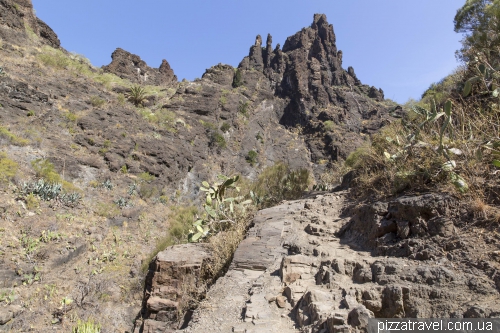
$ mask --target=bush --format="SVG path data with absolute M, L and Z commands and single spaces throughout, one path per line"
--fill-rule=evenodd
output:
M 31 163 L 37 177 L 43 179 L 45 182 L 53 184 L 61 184 L 63 189 L 67 191 L 78 191 L 78 188 L 70 182 L 64 180 L 56 171 L 54 166 L 49 160 L 45 159 L 37 159 L 31 162 Z
M 223 135 L 216 131 L 212 131 L 210 137 L 210 145 L 213 146 L 217 146 L 217 147 L 222 149 L 226 147 L 227 144 L 225 139 Z
M 6 153 L 2 152 L 0 152 L 0 183 L 2 183 L 6 182 L 10 180 L 16 175 L 18 167 L 18 164 L 14 161 L 8 158 L 7 157 Z
M 12 133 L 6 128 L 2 126 L 0 126 L 0 136 L 5 138 L 9 140 L 13 145 L 24 146 L 29 144 L 29 140 L 22 138 L 19 137 Z
M 324 129 L 327 131 L 333 131 L 334 129 L 335 124 L 332 120 L 328 120 L 323 122 Z
M 148 172 L 144 172 L 138 175 L 138 177 L 143 181 L 148 183 L 154 180 L 155 180 L 156 177 L 155 176 L 148 173 Z
M 243 115 L 248 118 L 249 116 L 248 112 L 249 106 L 250 105 L 249 101 L 243 102 L 244 101 L 240 101 L 238 107 L 238 112 L 242 114 Z
M 102 107 L 106 102 L 107 101 L 97 96 L 92 96 L 89 101 L 92 106 L 98 108 Z
M 231 127 L 227 122 L 223 122 L 223 123 L 220 128 L 221 131 L 225 133 L 226 132 L 228 132 Z
M 72 332 L 73 333 L 100 333 L 101 331 L 101 326 L 99 323 L 95 323 L 93 319 L 89 319 L 86 321 L 78 320 L 76 326 L 73 327 Z
M 237 88 L 243 85 L 243 82 L 241 73 L 240 69 L 236 69 L 233 79 L 233 80 L 232 84 L 233 88 Z
M 291 170 L 289 166 L 281 162 L 279 162 L 274 165 L 263 170 L 255 183 L 251 185 L 251 191 L 254 201 L 262 208 L 270 207 L 277 204 L 283 200 L 292 200 L 301 198 L 304 191 L 308 188 L 310 181 L 309 171 L 306 169 Z
M 102 203 L 98 203 L 96 208 L 95 211 L 96 214 L 102 217 L 111 218 L 117 216 L 121 214 L 120 209 L 115 205 L 111 203 L 106 203 L 100 202 Z
M 143 271 L 147 270 L 149 264 L 156 255 L 170 246 L 187 242 L 187 236 L 191 227 L 193 222 L 199 214 L 198 209 L 194 206 L 172 206 L 172 211 L 168 216 L 169 228 L 166 236 L 158 239 L 155 249 L 150 253 L 147 260 L 145 260 L 142 267 Z
M 66 69 L 66 67 L 70 65 L 70 61 L 69 57 L 64 54 L 63 51 L 54 49 L 53 48 L 45 47 L 42 52 L 38 55 L 38 59 L 45 65 L 59 70 Z
M 54 166 L 49 160 L 45 159 L 36 159 L 31 163 L 37 177 L 41 178 L 50 183 L 61 183 L 62 179 L 60 175 L 56 172 Z
M 253 167 L 257 162 L 258 153 L 256 151 L 252 150 L 248 152 L 246 157 L 245 158 L 249 164 L 250 163 Z
M 139 196 L 143 199 L 145 200 L 157 195 L 160 194 L 160 191 L 157 186 L 150 184 L 144 183 L 140 185 L 139 192 Z

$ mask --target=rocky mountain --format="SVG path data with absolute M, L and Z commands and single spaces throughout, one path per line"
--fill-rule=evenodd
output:
M 100 322 L 103 332 L 131 332 L 133 320 L 137 332 L 199 331 L 269 332 L 330 332 L 363 330 L 369 317 L 449 316 L 478 317 L 498 316 L 498 260 L 497 235 L 475 234 L 467 227 L 470 217 L 451 195 L 436 194 L 393 199 L 387 202 L 351 202 L 347 192 L 325 193 L 258 212 L 225 275 L 198 294 L 197 283 L 203 284 L 203 268 L 212 254 L 206 245 L 176 245 L 164 250 L 166 235 L 186 232 L 177 223 L 191 224 L 196 215 L 202 180 L 213 181 L 218 174 L 241 174 L 244 181 L 255 180 L 265 168 L 281 161 L 293 169 L 309 169 L 315 183 L 330 165 L 343 160 L 383 126 L 392 122 L 400 107 L 385 98 L 382 89 L 362 84 L 352 67 L 342 68 L 342 51 L 337 49 L 335 34 L 325 15 L 315 13 L 312 24 L 287 38 L 282 48 L 268 35 L 264 46 L 260 35 L 237 68 L 222 63 L 207 69 L 200 79 L 179 82 L 167 59 L 154 69 L 137 56 L 117 47 L 109 65 L 96 69 L 85 57 L 64 51 L 54 30 L 35 16 L 31 0 L 0 0 L 0 331 L 71 331 L 80 320 Z M 207 298 L 184 318 L 179 317 L 179 303 L 192 301 Z M 479 247 L 489 254 L 483 258 Z

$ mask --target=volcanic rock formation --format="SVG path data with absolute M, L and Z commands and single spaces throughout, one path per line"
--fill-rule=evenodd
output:
M 159 68 L 151 68 L 138 56 L 130 53 L 118 47 L 111 56 L 113 61 L 108 65 L 103 67 L 104 71 L 111 73 L 135 83 L 162 86 L 171 86 L 177 84 L 177 78 L 166 59 L 162 60 L 162 63 Z

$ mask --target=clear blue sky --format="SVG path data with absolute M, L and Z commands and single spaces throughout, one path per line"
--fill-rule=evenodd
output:
M 180 0 L 176 1 L 160 0 L 93 0 L 79 1 L 57 0 L 32 0 L 38 16 L 53 28 L 58 35 L 64 48 L 84 55 L 96 66 L 107 65 L 111 60 L 110 55 L 118 46 L 138 55 L 152 67 L 159 67 L 163 58 L 167 60 L 180 80 L 201 77 L 206 69 L 220 62 L 237 66 L 253 44 L 257 34 L 261 34 L 264 40 L 269 32 L 273 37 L 273 47 L 279 42 L 282 46 L 287 37 L 312 23 L 313 13 L 324 13 L 333 26 L 337 39 L 337 47 L 343 51 L 344 67 L 353 66 L 358 77 L 364 83 L 383 88 L 386 97 L 403 103 L 411 97 L 417 99 L 431 83 L 439 80 L 451 72 L 457 65 L 454 53 L 459 48 L 461 36 L 453 31 L 453 19 L 457 9 L 464 4 L 465 0 L 257 0 L 250 1 L 232 0 Z

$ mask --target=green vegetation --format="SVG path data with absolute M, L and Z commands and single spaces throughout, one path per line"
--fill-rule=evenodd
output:
M 98 215 L 102 217 L 111 218 L 115 216 L 117 216 L 121 214 L 120 210 L 117 205 L 116 205 L 112 203 L 107 203 L 102 202 L 98 203 L 94 211 Z
M 24 146 L 29 144 L 29 140 L 22 138 L 21 138 L 17 136 L 11 132 L 6 128 L 2 126 L 0 126 L 0 137 L 2 137 L 8 139 L 13 145 Z
M 26 206 L 28 210 L 33 210 L 39 208 L 39 200 L 35 194 L 33 193 L 29 193 L 25 198 Z
M 330 131 L 330 132 L 334 130 L 335 124 L 332 120 L 326 120 L 328 121 L 324 121 L 323 124 L 324 128 L 326 131 Z
M 160 252 L 164 250 L 168 247 L 177 244 L 186 243 L 189 230 L 196 217 L 199 213 L 197 208 L 193 206 L 171 206 L 172 210 L 168 217 L 169 226 L 167 235 L 158 240 L 155 248 L 144 262 L 142 267 L 143 271 L 146 271 L 151 260 Z
M 249 110 L 250 102 L 248 101 L 245 102 L 241 101 L 240 100 L 238 108 L 238 112 L 242 114 L 244 116 L 248 118 L 249 116 Z
M 152 182 L 156 178 L 155 176 L 148 173 L 148 172 L 144 172 L 138 175 L 139 179 L 140 179 L 145 182 Z
M 89 101 L 92 106 L 96 108 L 99 108 L 103 106 L 106 102 L 107 101 L 103 99 L 98 96 L 92 96 Z
M 71 61 L 67 55 L 61 50 L 55 49 L 47 46 L 42 49 L 42 52 L 38 55 L 38 59 L 46 66 L 51 67 L 58 70 L 63 70 L 70 65 Z
M 258 154 L 256 151 L 252 150 L 250 150 L 245 158 L 249 164 L 250 163 L 253 167 L 257 162 Z
M 239 69 L 236 69 L 233 79 L 233 80 L 232 84 L 233 88 L 237 88 L 243 85 L 243 82 L 241 72 Z
M 150 109 L 144 108 L 139 108 L 138 110 L 144 119 L 150 123 L 155 125 L 171 133 L 176 133 L 177 131 L 175 126 L 176 122 L 176 117 L 175 113 L 166 109 L 160 109 L 153 113 Z
M 32 166 L 38 178 L 41 178 L 48 182 L 53 183 L 61 183 L 62 179 L 60 175 L 56 172 L 54 166 L 49 160 L 45 159 L 37 159 L 31 162 Z
M 7 159 L 7 154 L 3 152 L 0 152 L 0 184 L 8 181 L 12 179 L 16 175 L 18 167 L 18 164 L 14 161 L 8 158 Z
M 138 106 L 142 106 L 147 99 L 147 95 L 146 90 L 145 88 L 139 85 L 135 85 L 131 87 L 130 87 L 129 91 L 125 95 L 129 101 L 133 103 L 136 107 Z
M 215 146 L 221 149 L 226 148 L 227 144 L 225 139 L 223 135 L 216 131 L 212 131 L 210 135 L 210 144 L 211 146 Z
M 206 193 L 206 199 L 203 207 L 206 214 L 202 218 L 197 220 L 193 225 L 194 228 L 190 230 L 188 238 L 189 242 L 197 242 L 223 231 L 230 229 L 232 225 L 236 224 L 235 218 L 238 214 L 245 210 L 245 206 L 251 203 L 251 200 L 244 200 L 244 196 L 229 197 L 227 196 L 233 188 L 237 194 L 241 190 L 235 185 L 240 176 L 235 176 L 230 178 L 221 175 L 218 182 L 211 186 L 208 182 L 204 181 L 199 189 Z
M 77 324 L 73 327 L 71 332 L 74 333 L 100 333 L 101 331 L 101 326 L 99 323 L 95 323 L 93 319 L 88 319 L 87 321 L 83 321 L 79 319 L 77 322 Z
M 225 105 L 227 102 L 227 98 L 225 94 L 222 94 L 219 100 L 219 104 L 222 106 L 226 106 Z
M 289 166 L 281 162 L 279 162 L 274 165 L 263 170 L 256 182 L 250 185 L 250 195 L 256 205 L 260 208 L 270 207 L 277 204 L 283 200 L 293 200 L 302 197 L 303 193 L 308 187 L 310 183 L 310 178 L 309 171 L 305 169 L 291 170 Z
M 256 136 L 256 140 L 260 141 L 262 145 L 263 143 L 264 145 L 264 139 L 260 132 L 258 132 Z
M 500 2 L 489 0 L 467 0 L 464 6 L 458 10 L 455 19 L 455 31 L 463 33 L 462 48 L 456 53 L 465 64 L 440 81 L 431 85 L 424 93 L 420 101 L 409 101 L 404 107 L 405 115 L 400 119 L 383 128 L 380 132 L 371 137 L 371 141 L 350 154 L 341 168 L 342 172 L 352 171 L 349 176 L 353 196 L 373 196 L 382 198 L 408 192 L 442 191 L 477 200 L 491 201 L 496 195 L 493 189 L 499 181 L 494 177 L 500 170 L 499 110 L 500 80 Z
M 46 182 L 50 184 L 61 184 L 63 189 L 67 191 L 75 191 L 79 190 L 70 182 L 64 180 L 55 169 L 53 164 L 49 160 L 45 159 L 37 159 L 31 162 L 33 169 L 36 173 L 36 177 L 43 179 Z
M 228 132 L 231 127 L 227 122 L 223 122 L 223 123 L 220 128 L 221 131 L 225 133 Z

